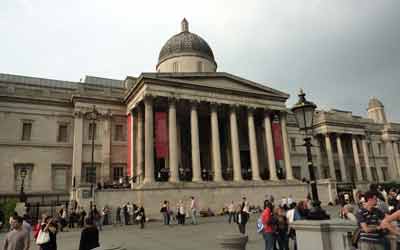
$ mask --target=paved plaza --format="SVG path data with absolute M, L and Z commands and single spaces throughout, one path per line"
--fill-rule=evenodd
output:
M 226 217 L 219 216 L 206 218 L 200 217 L 200 225 L 173 225 L 167 226 L 163 225 L 161 221 L 154 221 L 146 224 L 145 229 L 140 229 L 138 225 L 120 226 L 106 226 L 100 233 L 100 244 L 104 247 L 112 249 L 114 247 L 122 247 L 128 250 L 141 249 L 183 250 L 205 250 L 203 249 L 213 250 L 222 249 L 217 242 L 217 236 L 226 233 L 234 233 L 238 232 L 237 224 L 228 224 Z M 264 249 L 264 243 L 261 235 L 256 232 L 255 222 L 260 214 L 252 214 L 249 222 L 247 225 L 247 233 L 249 237 L 249 241 L 246 250 L 257 250 Z M 59 233 L 57 238 L 58 244 L 58 250 L 74 250 L 78 249 L 80 236 L 80 230 Z M 334 217 L 337 217 L 337 207 L 330 207 L 326 210 Z M 0 237 L 2 244 L 5 235 L 3 232 Z M 190 222 L 190 218 L 186 221 Z M 36 247 L 31 248 L 36 250 Z

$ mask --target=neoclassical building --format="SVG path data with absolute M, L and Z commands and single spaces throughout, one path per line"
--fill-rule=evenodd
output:
M 289 94 L 225 72 L 218 72 L 212 49 L 204 39 L 189 31 L 188 22 L 184 19 L 181 24 L 181 32 L 171 37 L 161 49 L 155 73 L 143 73 L 137 77 L 127 76 L 123 81 L 89 76 L 78 82 L 71 82 L 5 74 L 0 74 L 0 197 L 18 196 L 21 184 L 21 170 L 25 172 L 25 192 L 32 201 L 48 199 L 72 199 L 84 204 L 93 201 L 102 205 L 115 205 L 129 200 L 145 204 L 151 212 L 157 213 L 160 200 L 169 199 L 176 200 L 195 195 L 209 207 L 219 208 L 227 201 L 246 195 L 256 204 L 268 194 L 279 196 L 292 195 L 299 198 L 306 196 L 308 173 L 305 149 L 302 145 L 304 136 L 299 130 L 293 115 L 286 104 Z M 355 116 L 351 112 L 338 110 L 316 111 L 314 125 L 313 152 L 315 169 L 323 202 L 333 201 L 338 191 L 355 186 L 361 188 L 370 183 L 397 179 L 400 174 L 400 124 L 388 122 L 382 102 L 373 97 L 367 107 L 368 117 Z M 97 186 L 110 187 L 127 175 L 131 189 L 103 188 L 91 193 Z M 98 117 L 89 118 L 95 108 Z

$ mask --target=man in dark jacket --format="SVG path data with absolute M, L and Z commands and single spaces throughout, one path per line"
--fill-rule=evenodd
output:
M 84 221 L 86 222 L 86 227 L 82 230 L 81 235 L 79 247 L 79 250 L 90 250 L 96 248 L 100 246 L 99 241 L 99 232 L 97 228 L 94 224 L 92 219 L 88 218 Z

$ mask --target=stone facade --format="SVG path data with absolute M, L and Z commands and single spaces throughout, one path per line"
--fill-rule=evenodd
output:
M 294 117 L 286 105 L 288 94 L 228 73 L 217 72 L 212 52 L 190 43 L 183 46 L 184 50 L 174 49 L 172 54 L 163 54 L 163 61 L 157 66 L 159 73 L 142 73 L 138 78 L 129 76 L 122 81 L 89 76 L 79 82 L 70 82 L 4 74 L 0 74 L 0 196 L 18 196 L 21 182 L 20 174 L 22 169 L 28 170 L 25 180 L 25 191 L 31 199 L 40 196 L 60 195 L 67 199 L 79 200 L 83 205 L 92 199 L 87 190 L 118 182 L 122 176 L 130 176 L 131 190 L 119 191 L 97 191 L 95 196 L 99 204 L 115 204 L 124 200 L 130 200 L 143 203 L 152 211 L 157 212 L 159 201 L 165 199 L 179 199 L 180 195 L 187 197 L 191 195 L 202 197 L 203 203 L 217 209 L 224 202 L 245 195 L 256 201 L 262 199 L 266 193 L 274 193 L 278 197 L 291 194 L 301 199 L 307 192 L 307 185 L 300 180 L 309 178 L 305 149 L 302 145 L 304 136 L 299 130 Z M 368 105 L 368 118 L 354 116 L 351 112 L 336 110 L 325 111 L 319 110 L 315 113 L 313 148 L 314 165 L 320 184 L 321 199 L 325 202 L 334 201 L 337 190 L 349 184 L 364 187 L 367 183 L 395 179 L 400 175 L 400 124 L 388 122 L 382 103 L 374 97 Z M 88 118 L 94 107 L 99 114 L 94 122 Z M 198 70 L 196 62 L 210 65 Z M 178 62 L 178 68 L 170 70 L 174 62 Z

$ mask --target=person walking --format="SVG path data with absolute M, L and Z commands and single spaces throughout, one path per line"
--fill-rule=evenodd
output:
M 145 210 L 143 206 L 143 204 L 139 209 L 139 211 L 137 213 L 136 221 L 140 224 L 140 228 L 143 229 L 144 227 L 144 226 L 146 219 Z
M 121 225 L 121 208 L 119 205 L 116 210 L 116 225 Z
M 232 221 L 232 217 L 233 219 L 233 221 L 236 222 L 235 215 L 234 217 L 235 212 L 235 208 L 234 201 L 230 201 L 232 202 L 228 205 L 228 221 L 230 225 Z
M 84 227 L 85 218 L 87 214 L 84 208 L 82 207 L 80 208 L 79 217 L 79 227 L 82 228 Z
M 241 206 L 239 216 L 240 219 L 238 221 L 239 232 L 243 234 L 247 233 L 246 232 L 246 225 L 248 221 L 249 217 L 249 203 L 246 198 L 247 197 L 243 197 Z
M 10 225 L 12 230 L 6 235 L 4 242 L 3 250 L 29 250 L 30 244 L 29 240 L 30 238 L 28 232 L 24 230 L 22 225 L 23 221 L 22 217 L 18 216 L 16 216 L 11 219 L 11 223 Z
M 96 248 L 100 246 L 99 241 L 99 232 L 97 228 L 94 224 L 92 220 L 90 218 L 86 218 L 85 223 L 86 223 L 86 227 L 82 230 L 80 240 L 79 246 L 79 250 L 90 250 Z
M 289 240 L 288 235 L 289 229 L 288 220 L 285 213 L 286 213 L 284 208 L 279 207 L 275 209 L 275 215 L 277 219 L 276 231 L 275 235 L 279 250 L 289 250 Z
M 190 206 L 191 214 L 191 224 L 195 224 L 194 225 L 198 224 L 197 216 L 198 206 L 197 201 L 194 196 L 191 196 L 191 201 L 189 202 L 191 202 Z
M 186 216 L 184 204 L 182 200 L 181 200 L 178 202 L 177 213 L 178 224 L 184 225 L 185 223 L 185 218 Z

